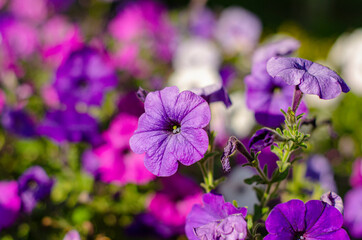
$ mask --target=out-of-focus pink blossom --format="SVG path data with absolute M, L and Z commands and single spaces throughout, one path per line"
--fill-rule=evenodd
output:
M 147 208 L 150 213 L 155 216 L 157 220 L 164 224 L 169 226 L 176 227 L 184 226 L 186 221 L 186 217 L 191 210 L 193 205 L 202 203 L 202 190 L 193 180 L 178 174 L 176 174 L 166 179 L 162 179 L 163 189 L 159 192 L 150 197 L 148 206 Z
M 129 140 L 135 130 L 136 130 L 138 123 L 137 117 L 125 113 L 121 113 L 111 122 L 110 127 L 103 135 L 105 143 L 101 146 L 87 152 L 83 155 L 83 168 L 97 177 L 102 181 L 122 185 L 129 183 L 144 184 L 154 179 L 156 177 L 146 169 L 143 162 L 144 154 L 136 154 L 130 151 Z
M 1 113 L 4 106 L 5 106 L 6 100 L 6 96 L 2 90 L 0 90 L 0 113 Z
M 78 26 L 69 22 L 65 17 L 61 16 L 56 16 L 51 19 L 43 26 L 41 30 L 42 36 L 42 56 L 45 62 L 49 63 L 51 66 L 56 67 L 68 56 L 70 52 L 80 48 L 83 44 L 82 36 L 80 30 Z
M 350 185 L 353 187 L 362 187 L 362 158 L 358 158 L 360 159 L 356 159 L 353 165 L 352 169 L 352 173 L 350 179 Z
M 49 85 L 45 86 L 41 89 L 41 94 L 45 104 L 50 107 L 55 108 L 59 106 L 60 104 L 58 95 L 56 91 L 53 86 Z
M 46 0 L 11 0 L 10 3 L 9 9 L 15 16 L 23 19 L 27 21 L 31 21 L 35 23 L 39 23 L 43 21 L 46 18 L 47 14 L 47 4 Z

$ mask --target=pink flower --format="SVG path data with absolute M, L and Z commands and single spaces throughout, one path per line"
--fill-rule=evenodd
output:
M 202 191 L 200 187 L 191 179 L 181 175 L 176 174 L 168 178 L 164 178 L 160 181 L 162 181 L 163 189 L 159 192 L 150 197 L 148 206 L 147 208 L 149 213 L 156 217 L 157 220 L 163 224 L 177 228 L 185 225 L 186 219 L 194 204 L 202 204 Z
M 352 173 L 350 179 L 350 185 L 355 188 L 355 187 L 359 187 L 362 186 L 362 158 L 358 158 L 360 159 L 356 159 L 353 165 L 352 169 Z
M 128 114 L 122 113 L 115 118 L 111 123 L 109 129 L 103 133 L 103 138 L 105 142 L 103 145 L 87 152 L 83 156 L 83 168 L 97 177 L 102 181 L 109 183 L 114 183 L 120 185 L 124 185 L 128 183 L 140 184 L 144 184 L 154 179 L 154 175 L 149 172 L 145 167 L 143 162 L 144 154 L 136 154 L 130 151 L 129 140 L 133 133 L 137 127 L 137 117 Z
M 11 0 L 10 3 L 9 10 L 16 16 L 25 20 L 29 20 L 36 23 L 39 23 L 45 19 L 47 15 L 47 11 L 46 0 Z
M 57 66 L 73 51 L 80 48 L 83 44 L 82 36 L 79 27 L 69 22 L 65 17 L 61 16 L 56 16 L 51 19 L 41 28 L 43 40 L 42 51 L 42 56 L 45 62 L 49 63 L 53 67 Z

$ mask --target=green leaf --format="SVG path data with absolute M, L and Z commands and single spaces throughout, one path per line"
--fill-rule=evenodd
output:
M 250 185 L 254 183 L 260 184 L 264 184 L 265 183 L 263 179 L 258 175 L 255 175 L 251 177 L 244 180 L 245 183 Z
M 254 187 L 254 189 L 257 195 L 258 200 L 259 200 L 260 202 L 263 197 L 264 193 L 264 189 L 256 187 Z

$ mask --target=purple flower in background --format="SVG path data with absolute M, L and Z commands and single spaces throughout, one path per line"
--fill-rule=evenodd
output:
M 138 117 L 144 113 L 144 105 L 142 101 L 137 97 L 137 92 L 135 91 L 129 91 L 131 92 L 125 94 L 121 96 L 120 97 L 117 104 L 119 112 L 122 113 L 126 113 Z
M 6 130 L 10 132 L 23 137 L 30 138 L 36 136 L 37 134 L 35 123 L 31 116 L 29 116 L 27 112 L 26 112 L 22 109 L 11 109 L 7 107 L 5 107 L 0 117 L 1 119 L 1 124 L 4 128 Z
M 85 47 L 72 53 L 59 67 L 56 72 L 53 87 L 57 90 L 61 103 L 72 106 L 79 102 L 85 103 L 87 105 L 93 105 L 100 106 L 104 95 L 107 91 L 116 86 L 118 81 L 114 70 L 104 57 L 96 49 Z
M 112 183 L 120 185 L 124 185 L 128 183 L 140 184 L 144 184 L 154 179 L 155 176 L 146 169 L 143 162 L 144 154 L 138 154 L 131 152 L 129 144 L 129 140 L 137 128 L 137 117 L 124 113 L 120 113 L 110 124 L 109 128 L 103 135 L 104 144 L 94 149 L 85 152 L 83 156 L 83 168 L 100 180 L 107 183 Z
M 86 113 L 79 113 L 74 109 L 70 108 L 66 110 L 61 110 L 51 111 L 47 112 L 45 117 L 39 125 L 37 130 L 40 135 L 46 136 L 58 143 L 62 143 L 66 141 L 73 142 L 77 142 L 84 141 L 89 142 L 96 145 L 99 141 L 98 123 L 95 119 Z
M 208 239 L 235 239 L 242 240 L 247 237 L 247 224 L 245 220 L 247 209 L 245 208 L 237 208 L 228 202 L 225 202 L 223 196 L 212 193 L 208 193 L 203 195 L 203 205 L 198 204 L 194 205 L 186 220 L 186 224 L 185 228 L 186 234 L 189 240 Z
M 334 173 L 332 168 L 328 159 L 322 155 L 313 155 L 308 159 L 307 164 L 306 174 L 306 178 L 311 180 L 315 182 L 319 182 L 322 188 L 327 191 L 331 191 L 336 192 L 337 190 L 336 184 L 334 178 Z
M 248 108 L 254 111 L 256 120 L 262 125 L 273 128 L 278 127 L 283 123 L 284 117 L 280 110 L 282 108 L 285 112 L 292 104 L 294 87 L 288 85 L 282 80 L 270 76 L 266 70 L 266 66 L 268 59 L 274 56 L 279 56 L 293 52 L 299 47 L 299 42 L 293 39 L 286 39 L 271 43 L 270 43 L 257 49 L 253 57 L 253 63 L 251 75 L 246 76 L 245 80 L 246 88 L 247 104 Z M 307 111 L 306 105 L 302 102 L 296 114 L 300 114 Z
M 327 67 L 321 65 L 305 59 L 288 57 L 272 57 L 267 64 L 267 71 L 273 78 L 280 81 L 284 81 L 289 85 L 293 85 L 298 86 L 303 93 L 317 95 L 322 99 L 331 99 L 337 97 L 342 92 L 348 92 L 350 89 L 344 81 L 338 74 Z
M 302 239 L 309 240 L 318 240 L 337 239 L 341 240 L 350 239 L 345 230 L 341 228 L 343 224 L 343 217 L 338 209 L 324 202 L 317 200 L 308 201 L 306 204 L 300 200 L 295 199 L 287 202 L 279 204 L 273 208 L 265 223 L 266 228 L 269 233 L 263 240 L 275 240 L 279 239 L 288 240 Z
M 223 102 L 224 104 L 227 108 L 231 106 L 232 104 L 228 93 L 225 87 L 220 83 L 221 84 L 214 84 L 201 88 L 196 89 L 192 89 L 192 93 L 193 92 L 205 99 L 208 103 L 219 102 Z
M 321 201 L 322 201 L 336 208 L 343 214 L 343 211 L 344 207 L 342 198 L 337 194 L 334 192 L 326 192 L 328 193 L 324 193 L 321 197 Z
M 62 11 L 67 9 L 71 6 L 74 1 L 75 0 L 47 0 L 48 4 L 49 5 L 56 11 Z
M 0 193 L 1 191 L 0 198 L 0 230 L 7 227 L 11 226 L 15 221 L 16 220 L 21 207 L 21 201 L 19 196 L 18 195 L 18 185 L 16 181 L 1 181 L 0 184 Z
M 180 93 L 177 87 L 168 87 L 163 90 L 149 93 L 146 98 L 145 103 L 145 112 L 139 119 L 138 127 L 130 141 L 131 149 L 137 154 L 146 153 L 144 161 L 146 167 L 149 171 L 158 176 L 171 176 L 177 171 L 178 165 L 178 161 L 185 165 L 189 166 L 198 161 L 203 157 L 208 148 L 209 143 L 207 133 L 203 128 L 209 124 L 210 120 L 210 108 L 205 100 L 191 91 L 184 91 Z
M 252 136 L 252 137 L 249 142 L 249 148 L 255 152 L 258 152 L 269 146 L 273 144 L 275 137 L 275 133 L 274 133 L 268 129 L 264 128 L 259 130 Z
M 226 9 L 221 13 L 220 17 L 216 26 L 215 34 L 216 38 L 220 43 L 225 50 L 230 54 L 239 53 L 237 52 L 246 53 L 250 53 L 254 49 L 258 42 L 262 30 L 262 26 L 261 22 L 257 16 L 250 12 L 242 8 L 236 7 L 231 7 Z
M 65 236 L 63 240 L 81 240 L 81 238 L 79 234 L 76 230 L 72 230 L 68 232 Z
M 352 173 L 350 177 L 350 185 L 353 187 L 361 187 L 362 185 L 362 159 L 360 158 L 354 161 L 352 169 Z
M 28 169 L 20 176 L 18 180 L 19 188 L 19 192 L 21 199 L 22 203 L 22 207 L 25 212 L 29 213 L 33 210 L 37 203 L 39 201 L 44 199 L 50 195 L 52 188 L 54 184 L 54 180 L 48 177 L 46 173 L 40 166 L 35 166 Z
M 190 32 L 195 36 L 206 38 L 210 38 L 213 36 L 214 28 L 216 21 L 214 14 L 211 10 L 206 8 L 201 8 L 203 9 L 196 9 L 195 11 L 191 12 L 190 20 L 189 24 Z
M 361 209 L 362 203 L 362 188 L 358 187 L 351 190 L 345 195 L 344 202 L 344 224 L 347 229 L 351 235 L 352 236 L 356 238 L 362 238 L 362 207 Z

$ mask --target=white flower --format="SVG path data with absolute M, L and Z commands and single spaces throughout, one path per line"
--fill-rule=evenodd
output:
M 221 60 L 220 52 L 213 42 L 206 39 L 198 38 L 194 37 L 182 42 L 178 47 L 175 54 L 173 61 L 173 66 L 176 71 L 187 68 L 208 68 L 217 70 L 220 66 Z
M 362 96 L 362 29 L 357 29 L 352 33 L 348 34 L 344 34 L 339 37 L 331 49 L 328 58 L 329 61 L 334 65 L 341 68 L 341 75 L 351 89 L 351 91 L 358 95 Z
M 254 204 L 258 204 L 258 200 L 255 192 L 252 186 L 245 183 L 244 180 L 251 177 L 256 174 L 249 168 L 239 166 L 235 166 L 225 182 L 221 183 L 219 187 L 220 193 L 224 196 L 226 201 L 233 202 L 231 201 L 236 200 L 239 206 L 241 207 L 248 206 L 248 214 L 253 214 L 254 208 Z

